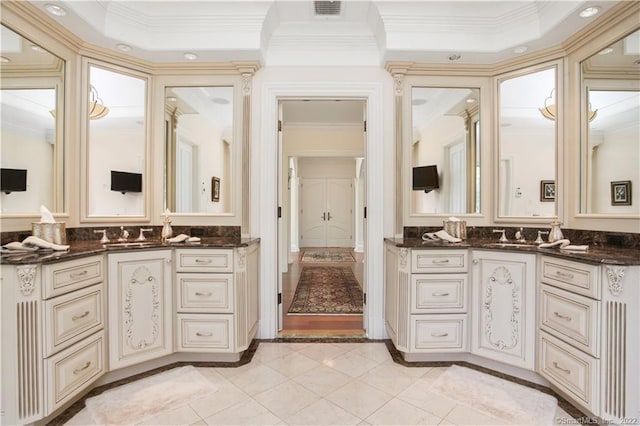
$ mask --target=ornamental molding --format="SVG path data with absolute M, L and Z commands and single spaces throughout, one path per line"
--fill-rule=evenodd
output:
M 396 73 L 397 74 L 393 74 L 395 95 L 398 96 L 402 96 L 403 94 L 403 87 L 404 79 L 405 75 Z
M 616 297 L 620 295 L 623 291 L 623 281 L 626 268 L 622 267 L 614 267 L 605 265 L 606 270 L 608 279 L 608 289 L 612 296 Z
M 485 327 L 484 332 L 490 344 L 500 350 L 508 350 L 512 349 L 518 344 L 519 340 L 520 288 L 514 282 L 508 269 L 502 266 L 494 270 L 488 281 L 483 302 L 483 306 L 485 321 Z M 511 287 L 511 313 L 510 320 L 511 332 L 510 341 L 508 342 L 499 337 L 494 337 L 493 320 L 494 286 L 506 287 L 505 286 Z M 505 309 L 502 305 L 498 308 Z
M 238 250 L 237 248 L 238 260 L 238 267 L 243 270 L 246 266 L 246 248 L 239 248 Z
M 160 328 L 159 323 L 160 300 L 159 298 L 158 281 L 144 265 L 136 269 L 132 275 L 132 277 L 127 284 L 127 288 L 125 293 L 124 310 L 125 317 L 124 321 L 126 336 L 126 342 L 129 347 L 135 350 L 143 349 L 155 343 L 158 337 Z M 133 328 L 134 324 L 133 310 L 137 308 L 134 303 L 151 303 L 151 333 L 146 336 L 135 336 Z M 140 300 L 136 301 L 134 298 L 134 289 L 138 294 L 141 286 L 150 286 L 149 290 L 151 294 L 151 300 Z
M 19 289 L 23 296 L 30 296 L 35 289 L 36 265 L 27 265 L 25 266 L 17 266 L 16 270 L 19 281 Z
M 399 258 L 400 266 L 402 267 L 406 267 L 408 258 L 408 249 L 406 248 L 400 248 L 399 251 Z
M 243 96 L 249 96 L 251 95 L 252 87 L 252 74 L 250 73 L 244 73 L 241 75 L 242 81 L 242 88 Z

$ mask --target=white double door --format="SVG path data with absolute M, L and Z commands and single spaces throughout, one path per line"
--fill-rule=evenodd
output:
M 300 247 L 353 247 L 354 242 L 353 233 L 353 211 L 355 199 L 354 197 L 353 180 L 348 178 L 302 178 L 300 192 Z

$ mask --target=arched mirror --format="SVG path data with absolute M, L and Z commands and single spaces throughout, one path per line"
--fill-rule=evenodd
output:
M 471 87 L 413 87 L 411 91 L 412 129 L 410 150 L 411 166 L 411 182 L 410 211 L 412 215 L 437 214 L 463 214 L 480 213 L 480 89 Z
M 232 182 L 234 173 L 232 157 L 235 145 L 233 126 L 234 118 L 234 86 L 215 86 L 181 87 L 165 87 L 165 110 L 166 176 L 165 207 L 174 213 L 189 214 L 227 214 L 232 212 L 233 200 Z
M 581 63 L 582 83 L 581 122 L 583 131 L 582 144 L 582 154 L 581 213 L 607 215 L 638 215 L 640 211 L 640 172 L 638 167 L 640 158 L 640 73 L 638 73 L 638 59 L 640 55 L 640 29 L 595 53 Z
M 517 218 L 552 217 L 556 215 L 556 168 L 557 122 L 556 93 L 557 69 L 555 65 L 506 75 L 498 79 L 498 151 L 497 161 L 498 173 L 497 198 L 497 218 Z
M 65 61 L 7 27 L 1 25 L 1 49 L 0 108 L 1 112 L 0 159 L 0 210 L 3 215 L 38 215 L 42 204 L 53 212 L 64 212 L 64 134 L 63 130 L 64 108 L 64 75 Z
M 88 135 L 86 148 L 87 162 L 86 197 L 89 218 L 116 217 L 144 217 L 147 213 L 147 185 L 149 181 L 146 162 L 147 146 L 147 79 L 143 76 L 121 69 L 90 63 L 87 69 L 86 104 L 87 131 Z

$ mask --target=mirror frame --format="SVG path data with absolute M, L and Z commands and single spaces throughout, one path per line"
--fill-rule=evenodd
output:
M 145 161 L 142 184 L 144 201 L 144 210 L 142 215 L 91 215 L 89 210 L 90 206 L 90 198 L 88 181 L 90 164 L 89 163 L 89 120 L 86 108 L 80 108 L 81 128 L 80 132 L 81 138 L 80 148 L 81 152 L 80 183 L 81 203 L 80 221 L 88 223 L 104 222 L 115 223 L 149 222 L 150 216 L 151 195 L 154 189 L 149 185 L 152 181 L 151 176 L 151 128 L 152 112 L 151 107 L 152 84 L 151 75 L 132 69 L 87 57 L 83 57 L 80 96 L 80 105 L 89 105 L 89 68 L 93 66 L 117 73 L 145 80 L 146 85 L 145 102 L 145 128 L 144 155 Z
M 173 225 L 185 225 L 200 226 L 211 225 L 242 226 L 243 200 L 250 195 L 243 193 L 243 184 L 244 174 L 242 168 L 244 119 L 248 119 L 243 116 L 243 84 L 241 75 L 233 73 L 228 75 L 207 75 L 203 74 L 187 75 L 160 75 L 155 78 L 153 91 L 154 99 L 153 123 L 154 129 L 154 146 L 159 148 L 154 151 L 152 160 L 154 164 L 162 164 L 162 179 L 155 179 L 153 190 L 155 194 L 161 195 L 163 199 L 154 203 L 153 217 L 160 219 L 165 212 L 167 196 L 167 168 L 166 127 L 167 119 L 165 105 L 165 90 L 169 87 L 199 87 L 206 86 L 233 87 L 233 123 L 232 130 L 233 138 L 231 154 L 231 192 L 230 212 L 220 213 L 170 213 Z
M 409 75 L 404 79 L 403 88 L 402 111 L 402 123 L 395 124 L 402 127 L 402 170 L 401 177 L 403 213 L 403 227 L 420 226 L 442 226 L 442 221 L 453 215 L 452 213 L 415 213 L 411 211 L 412 181 L 412 160 L 411 156 L 413 119 L 412 114 L 412 94 L 413 88 L 427 87 L 434 88 L 472 88 L 479 89 L 480 97 L 478 108 L 480 117 L 480 213 L 456 213 L 455 216 L 465 220 L 468 226 L 488 226 L 490 217 L 489 211 L 490 175 L 491 166 L 490 145 L 491 136 L 490 121 L 492 100 L 491 77 L 484 77 L 475 75 L 455 76 L 428 76 Z
M 53 30 L 50 23 L 44 20 L 38 15 L 33 13 L 32 9 L 17 2 L 2 2 L 1 23 L 12 31 L 40 46 L 63 61 L 62 73 L 64 73 L 62 81 L 55 85 L 57 100 L 57 109 L 63 113 L 56 117 L 56 140 L 61 142 L 61 149 L 56 150 L 56 161 L 61 162 L 62 168 L 56 176 L 57 184 L 61 187 L 62 194 L 59 198 L 62 205 L 58 208 L 50 208 L 56 220 L 65 221 L 72 219 L 69 213 L 75 197 L 70 188 L 71 176 L 73 168 L 71 162 L 73 148 L 70 143 L 75 134 L 70 116 L 75 104 L 73 96 L 75 91 L 71 83 L 76 77 L 76 69 L 77 57 L 73 50 L 65 39 L 57 36 L 57 32 Z M 31 223 L 39 220 L 41 216 L 39 211 L 19 213 L 0 213 L 0 220 L 3 232 L 31 229 Z M 11 88 L 27 88 L 31 87 L 10 82 L 2 87 Z M 56 167 L 60 167 L 59 162 Z
M 494 77 L 494 103 L 493 126 L 495 130 L 494 140 L 493 173 L 492 188 L 499 188 L 500 176 L 499 170 L 500 158 L 500 139 L 499 135 L 500 121 L 500 82 L 552 68 L 556 69 L 556 82 L 555 86 L 557 113 L 555 131 L 555 178 L 556 184 L 555 215 L 551 216 L 499 216 L 500 201 L 499 194 L 493 197 L 493 223 L 518 224 L 549 224 L 554 217 L 563 218 L 564 205 L 561 201 L 564 195 L 564 184 L 563 165 L 564 127 L 565 113 L 564 115 L 563 63 L 562 59 L 539 63 L 512 71 L 499 74 Z M 548 94 L 541 94 L 541 99 L 545 98 Z

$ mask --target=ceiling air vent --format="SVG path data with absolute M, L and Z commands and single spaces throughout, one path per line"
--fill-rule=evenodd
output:
M 341 5 L 341 1 L 314 1 L 315 11 L 316 16 L 335 16 L 340 15 Z

